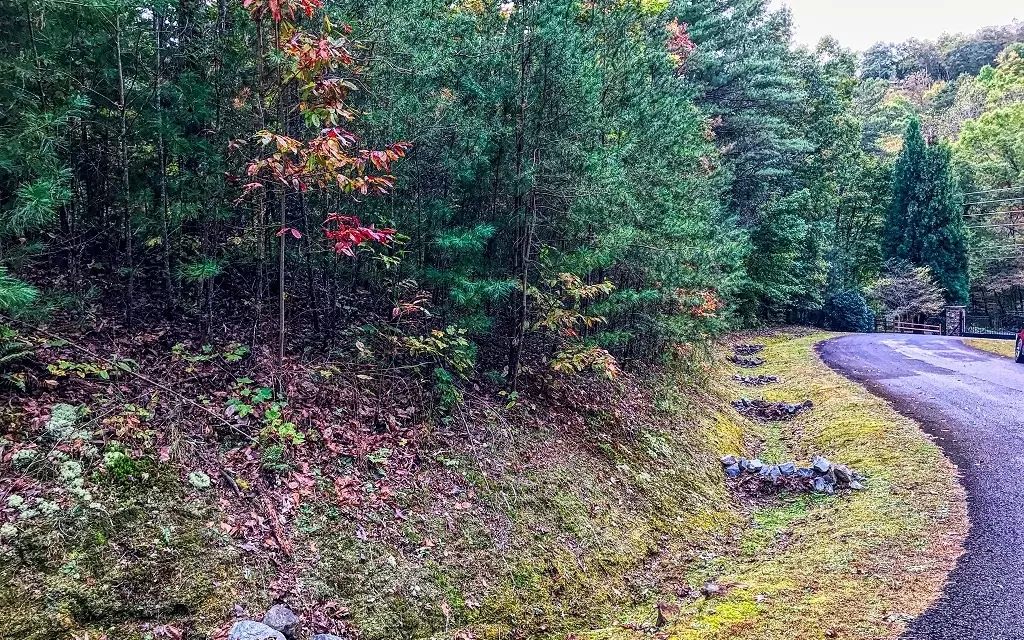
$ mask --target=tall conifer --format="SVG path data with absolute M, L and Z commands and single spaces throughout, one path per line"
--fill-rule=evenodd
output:
M 913 118 L 908 124 L 904 137 L 904 143 L 893 172 L 892 199 L 885 221 L 883 241 L 883 253 L 886 259 L 904 259 L 917 263 L 920 253 L 920 246 L 915 246 L 918 212 L 920 201 L 919 194 L 922 181 L 927 145 L 921 133 L 919 119 Z
M 952 302 L 966 301 L 968 294 L 968 262 L 960 193 L 951 167 L 950 150 L 946 144 L 928 145 L 922 135 L 919 121 L 915 118 L 909 123 L 904 139 L 904 145 L 895 166 L 892 190 L 892 201 L 884 227 L 883 248 L 885 258 L 906 260 L 916 265 L 931 267 L 940 285 L 945 288 L 948 300 Z

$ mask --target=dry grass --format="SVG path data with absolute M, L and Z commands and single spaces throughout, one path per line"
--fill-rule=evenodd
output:
M 781 377 L 782 383 L 757 390 L 735 386 L 735 396 L 763 396 L 770 400 L 792 402 L 813 399 L 815 409 L 791 422 L 768 426 L 751 425 L 752 446 L 748 452 L 775 462 L 794 458 L 805 462 L 816 452 L 853 467 L 870 478 L 867 491 L 841 496 L 793 496 L 751 508 L 733 556 L 711 560 L 717 583 L 732 586 L 724 596 L 680 600 L 682 611 L 669 637 L 682 640 L 778 638 L 869 640 L 899 637 L 909 621 L 936 600 L 947 576 L 960 554 L 968 526 L 965 497 L 953 466 L 914 422 L 899 415 L 889 404 L 825 367 L 813 349 L 829 335 L 818 335 L 757 339 L 767 345 L 761 356 L 768 362 L 756 372 Z M 637 632 L 619 629 L 596 632 L 593 637 L 622 638 L 640 637 Z
M 983 339 L 964 339 L 965 344 L 973 348 L 997 354 L 1004 357 L 1011 358 L 1015 358 L 1015 341 L 1011 340 Z

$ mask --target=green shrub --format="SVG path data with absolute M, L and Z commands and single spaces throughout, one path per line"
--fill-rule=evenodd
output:
M 829 297 L 824 307 L 825 324 L 830 329 L 839 331 L 868 333 L 874 330 L 875 315 L 862 294 L 856 291 L 851 290 L 837 293 Z

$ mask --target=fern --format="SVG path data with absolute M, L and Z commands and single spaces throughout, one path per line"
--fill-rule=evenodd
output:
M 18 332 L 4 325 L 0 325 L 0 387 L 5 383 L 17 388 L 24 392 L 26 388 L 26 375 L 22 372 L 15 370 L 16 365 L 23 361 L 31 358 L 33 354 L 32 344 L 22 338 Z

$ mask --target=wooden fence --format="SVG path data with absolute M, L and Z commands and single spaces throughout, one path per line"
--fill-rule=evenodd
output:
M 893 331 L 900 333 L 918 333 L 938 335 L 942 335 L 942 329 L 941 325 L 935 325 L 897 321 L 893 325 Z

